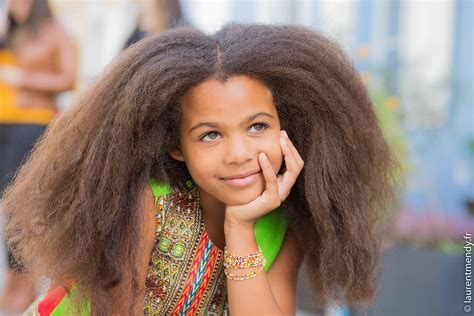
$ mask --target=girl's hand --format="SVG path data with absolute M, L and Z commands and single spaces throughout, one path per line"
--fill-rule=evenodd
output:
M 10 66 L 0 66 L 0 81 L 11 87 L 16 87 L 20 86 L 23 77 L 23 73 L 19 68 Z
M 283 201 L 288 197 L 289 193 L 304 165 L 304 161 L 288 137 L 285 131 L 281 131 L 280 140 L 280 145 L 284 158 L 286 169 L 282 175 L 277 176 L 266 156 L 265 153 L 259 153 L 258 158 L 266 184 L 265 191 L 259 197 L 245 205 L 231 206 L 226 206 L 225 219 L 225 226 L 239 226 L 248 228 L 252 228 L 257 220 L 274 209 L 280 206 Z

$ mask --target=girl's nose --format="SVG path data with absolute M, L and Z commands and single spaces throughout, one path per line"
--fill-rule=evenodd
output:
M 242 164 L 252 159 L 253 155 L 252 144 L 244 137 L 231 137 L 228 141 L 224 155 L 224 162 L 227 164 Z

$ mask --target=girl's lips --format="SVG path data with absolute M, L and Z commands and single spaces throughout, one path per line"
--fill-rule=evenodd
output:
M 260 173 L 261 172 L 257 172 L 247 176 L 239 178 L 222 178 L 223 181 L 227 184 L 231 186 L 238 187 L 244 187 L 252 184 L 256 182 Z

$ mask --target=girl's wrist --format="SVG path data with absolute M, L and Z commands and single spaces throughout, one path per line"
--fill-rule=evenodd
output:
M 237 219 L 227 213 L 226 213 L 224 221 L 224 232 L 241 231 L 253 231 L 256 221 L 245 222 Z
M 250 226 L 237 224 L 233 223 L 225 223 L 224 228 L 225 237 L 226 243 L 226 250 L 235 255 L 247 255 L 252 252 L 255 252 L 258 248 L 255 237 L 254 226 Z

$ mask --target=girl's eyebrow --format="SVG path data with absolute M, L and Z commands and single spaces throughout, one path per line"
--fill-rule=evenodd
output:
M 196 129 L 203 127 L 216 128 L 217 128 L 221 125 L 219 123 L 215 122 L 200 122 L 191 127 L 191 128 L 188 133 L 190 133 Z M 269 117 L 273 119 L 274 118 L 273 115 L 270 114 L 265 112 L 259 112 L 257 113 L 252 115 L 247 118 L 243 123 L 244 124 L 250 123 L 250 122 L 254 121 L 257 117 L 261 116 L 265 116 Z

